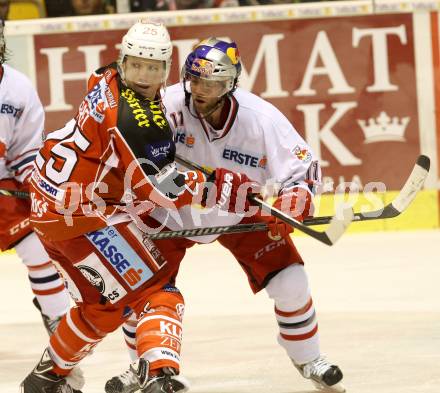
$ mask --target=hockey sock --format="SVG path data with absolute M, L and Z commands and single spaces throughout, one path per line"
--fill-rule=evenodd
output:
M 137 321 L 135 316 L 133 312 L 133 315 L 123 324 L 122 329 L 125 341 L 130 358 L 131 362 L 135 362 L 138 358 L 137 354 L 136 345 L 136 329 Z
M 42 314 L 52 319 L 62 316 L 67 312 L 70 306 L 69 296 L 63 281 L 35 233 L 32 233 L 19 242 L 15 247 L 17 254 L 26 266 L 28 270 L 28 274 L 31 287 L 40 305 Z
M 313 305 L 313 301 L 310 297 L 305 306 L 295 310 L 280 310 L 275 305 L 275 315 L 279 326 L 280 332 L 278 339 L 279 344 L 287 351 L 289 357 L 293 359 L 295 363 L 302 364 L 314 359 L 319 356 L 319 343 L 318 326 Z
M 180 355 L 182 331 L 182 326 L 181 322 L 183 311 L 183 296 L 178 292 L 166 292 L 162 291 L 154 295 L 149 299 L 150 301 L 149 309 L 139 315 L 136 332 L 136 342 L 138 355 L 149 362 L 151 371 L 167 367 L 171 367 L 178 372 L 180 365 Z
M 314 307 L 309 288 L 307 277 L 303 265 L 295 264 L 284 269 L 271 279 L 266 288 L 269 295 L 275 302 L 275 315 L 279 328 L 278 342 L 286 351 L 289 357 L 297 364 L 303 364 L 315 359 L 320 356 L 318 325 Z
M 64 315 L 70 307 L 69 298 L 62 279 L 50 260 L 49 261 L 42 264 L 31 266 L 27 266 L 28 270 L 28 275 L 32 290 L 36 297 L 41 308 L 41 312 L 50 318 L 55 318 Z
M 89 354 L 94 347 L 105 337 L 105 333 L 97 333 L 93 326 L 83 318 L 78 307 L 73 307 L 60 322 L 56 331 L 50 338 L 49 351 L 54 364 L 53 371 L 60 375 L 67 375 L 79 362 L 82 359 Z

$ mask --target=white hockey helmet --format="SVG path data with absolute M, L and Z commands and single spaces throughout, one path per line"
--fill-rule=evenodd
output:
M 127 55 L 147 59 L 163 61 L 165 65 L 165 73 L 164 82 L 168 77 L 171 65 L 172 45 L 167 28 L 161 23 L 155 23 L 144 20 L 140 20 L 131 27 L 124 36 L 122 40 L 118 62 L 120 69 L 124 60 Z

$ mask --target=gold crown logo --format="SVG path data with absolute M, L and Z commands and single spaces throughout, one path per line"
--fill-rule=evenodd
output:
M 390 141 L 396 141 L 403 142 L 405 141 L 404 134 L 407 126 L 410 120 L 410 117 L 405 117 L 401 119 L 397 117 L 390 118 L 383 110 L 376 119 L 372 118 L 368 118 L 368 125 L 366 120 L 357 120 L 364 134 L 365 138 L 364 142 L 365 144 L 377 142 Z

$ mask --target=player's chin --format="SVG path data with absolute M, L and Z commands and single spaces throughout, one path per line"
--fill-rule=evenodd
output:
M 209 105 L 201 100 L 199 101 L 194 101 L 194 105 L 196 109 L 199 113 L 203 113 L 209 110 Z
M 143 96 L 145 98 L 151 100 L 155 98 L 157 91 L 160 87 L 153 85 L 146 85 L 134 84 L 134 88 L 136 92 Z

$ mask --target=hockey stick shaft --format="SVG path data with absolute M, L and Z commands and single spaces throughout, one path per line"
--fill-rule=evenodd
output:
M 29 197 L 29 193 L 25 191 L 12 190 L 4 189 L 0 189 L 0 195 L 18 198 L 21 199 L 28 199 Z

